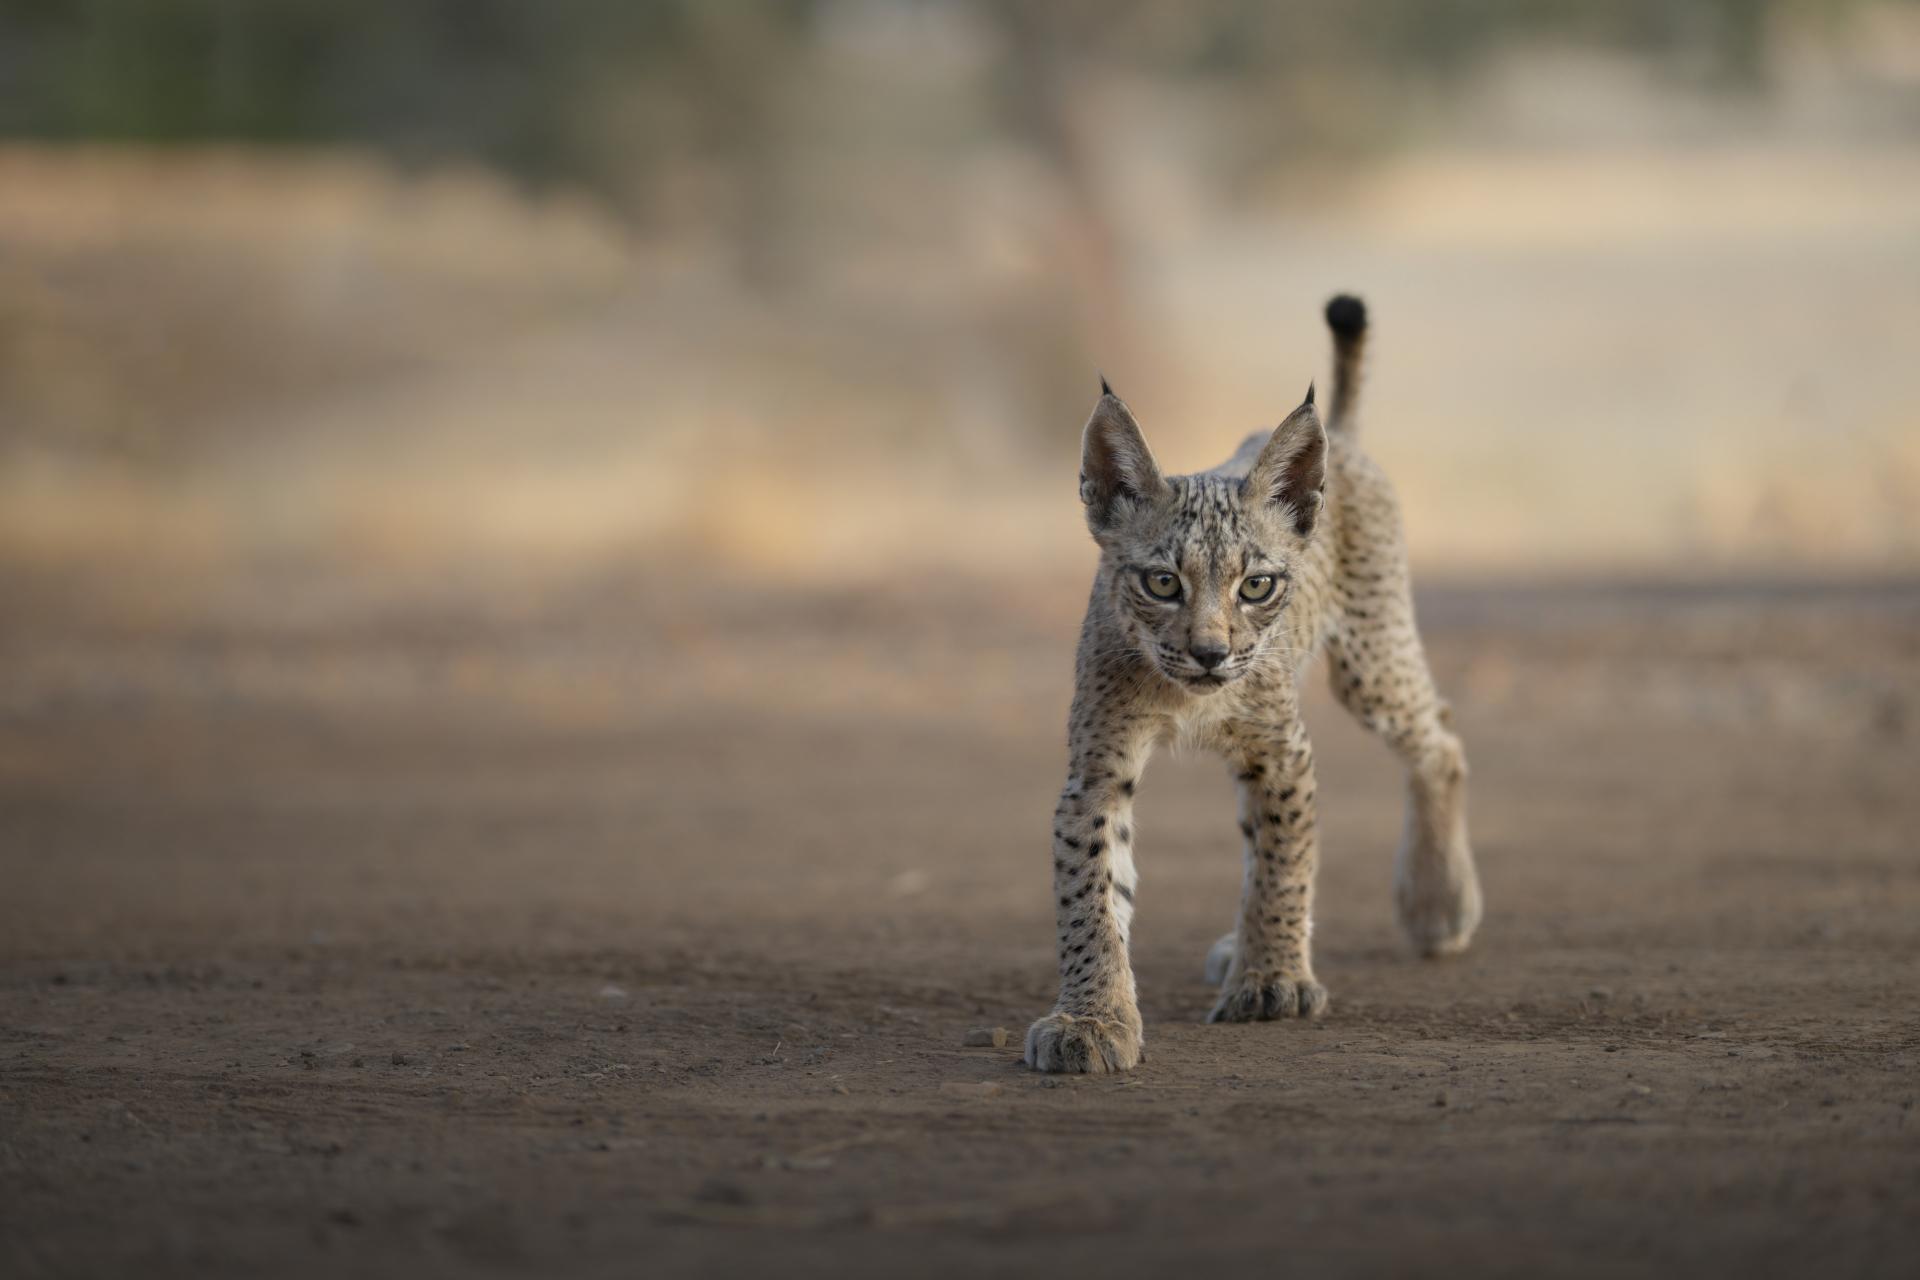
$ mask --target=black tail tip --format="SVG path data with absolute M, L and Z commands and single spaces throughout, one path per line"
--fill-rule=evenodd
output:
M 1326 321 L 1336 336 L 1346 340 L 1362 335 L 1367 327 L 1367 314 L 1365 305 L 1360 298 L 1349 294 L 1341 294 L 1330 299 L 1325 308 Z

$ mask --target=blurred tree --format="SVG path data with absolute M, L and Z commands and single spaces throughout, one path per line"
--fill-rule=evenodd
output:
M 773 285 L 789 259 L 792 105 L 834 72 L 818 53 L 823 12 L 846 22 L 931 8 L 938 0 L 234 0 L 0 0 L 0 136 L 167 144 L 203 140 L 374 146 L 409 163 L 473 159 L 537 184 L 564 183 L 593 191 L 635 220 L 692 214 L 733 240 L 750 279 Z M 1420 99 L 1404 86 L 1463 78 L 1513 42 L 1563 41 L 1617 48 L 1723 84 L 1763 85 L 1769 38 L 1781 17 L 1844 13 L 1857 0 L 1376 0 L 1345 6 L 1314 0 L 951 0 L 999 38 L 986 84 L 1003 131 L 1057 174 L 1074 224 L 1067 238 L 1089 315 L 1122 331 L 1127 324 L 1114 238 L 1086 122 L 1073 119 L 1069 100 L 1104 67 L 1211 80 L 1253 107 L 1238 124 L 1234 165 L 1252 171 L 1295 151 L 1351 146 Z
M 798 59 L 827 0 L 545 0 L 44 0 L 0 0 L 0 135 L 62 139 L 93 138 L 163 142 L 210 138 L 278 142 L 351 141 L 378 145 L 406 157 L 472 156 L 528 176 L 619 187 L 627 169 L 674 141 L 752 160 L 770 123 L 766 78 Z M 1027 105 L 1013 116 L 1038 128 L 1035 68 L 1058 67 L 1062 48 L 1079 62 L 1104 59 L 1228 79 L 1271 77 L 1327 62 L 1443 77 L 1468 70 L 1487 53 L 1522 39 L 1576 41 L 1682 60 L 1729 80 L 1755 82 L 1763 76 L 1767 33 L 1777 16 L 1841 12 L 1858 0 L 1374 0 L 1333 7 L 1313 0 L 1124 0 L 1025 4 L 1010 0 L 963 0 L 1012 35 L 1008 82 Z M 642 138 L 642 154 L 629 154 L 605 129 L 608 95 L 639 81 L 665 87 L 687 107 L 693 131 L 679 139 Z M 889 0 L 907 8 L 929 0 Z
M 638 78 L 671 81 L 698 104 L 692 137 L 641 140 L 750 154 L 761 130 L 758 85 L 766 70 L 768 41 L 793 43 L 805 28 L 812 5 L 774 0 L 729 0 L 723 6 L 676 0 L 340 0 L 0 0 L 0 135 L 66 140 L 91 139 L 161 143 L 208 139 L 280 143 L 371 143 L 409 160 L 471 157 L 534 180 L 565 179 L 614 193 L 646 155 L 626 155 L 601 126 L 610 95 Z
M 1017 0 L 982 0 L 982 7 L 1000 37 L 1005 54 L 1003 71 L 998 80 L 1005 123 L 1012 133 L 1044 159 L 1047 170 L 1057 176 L 1062 193 L 1062 216 L 1049 257 L 1064 264 L 1072 284 L 1078 322 L 1074 328 L 1102 358 L 1136 370 L 1151 357 L 1150 347 L 1140 341 L 1122 270 L 1119 233 L 1112 216 L 1112 203 L 1102 188 L 1097 156 L 1085 122 L 1069 106 L 1086 63 L 1076 51 L 1077 36 L 1098 20 L 1084 5 L 1036 5 Z

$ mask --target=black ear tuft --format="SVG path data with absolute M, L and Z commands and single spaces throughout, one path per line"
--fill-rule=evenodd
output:
M 1112 396 L 1115 394 L 1112 390 L 1104 373 L 1101 373 L 1100 378 L 1101 392 L 1103 396 Z
M 1315 404 L 1315 385 L 1311 380 L 1303 404 L 1310 406 Z
M 1336 335 L 1342 338 L 1356 337 L 1365 331 L 1368 322 L 1365 304 L 1358 297 L 1348 294 L 1335 295 L 1325 306 L 1325 317 L 1329 326 Z

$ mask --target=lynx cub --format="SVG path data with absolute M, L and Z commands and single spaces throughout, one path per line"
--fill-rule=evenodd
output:
M 1299 716 L 1298 678 L 1315 652 L 1326 652 L 1334 691 L 1347 709 L 1386 741 L 1407 765 L 1411 796 L 1394 882 L 1399 917 L 1418 951 L 1433 957 L 1463 950 L 1481 919 L 1481 895 L 1465 825 L 1465 756 L 1431 680 L 1416 630 L 1397 504 L 1386 479 L 1355 443 L 1352 419 L 1367 318 L 1360 300 L 1342 295 L 1325 308 L 1337 355 L 1334 388 L 1324 431 L 1312 394 L 1272 432 L 1253 435 L 1224 465 L 1193 476 L 1163 477 L 1128 407 L 1105 385 L 1084 432 L 1080 494 L 1101 558 L 1081 636 L 1069 730 L 1070 767 L 1053 822 L 1053 857 L 1061 987 L 1054 1011 L 1032 1024 L 1025 1042 L 1025 1061 L 1039 1071 L 1105 1072 L 1132 1069 L 1142 1056 L 1143 1031 L 1128 954 L 1136 885 L 1131 808 L 1137 779 L 1155 743 L 1173 738 L 1211 745 L 1227 757 L 1238 778 L 1246 869 L 1237 924 L 1208 954 L 1207 976 L 1221 988 L 1209 1022 L 1318 1016 L 1329 1000 L 1312 967 L 1309 944 L 1317 844 L 1312 750 Z

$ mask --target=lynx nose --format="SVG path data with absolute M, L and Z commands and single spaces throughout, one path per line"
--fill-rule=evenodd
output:
M 1190 646 L 1189 653 L 1203 669 L 1210 671 L 1218 667 L 1228 657 L 1229 649 L 1224 645 L 1205 644 Z

